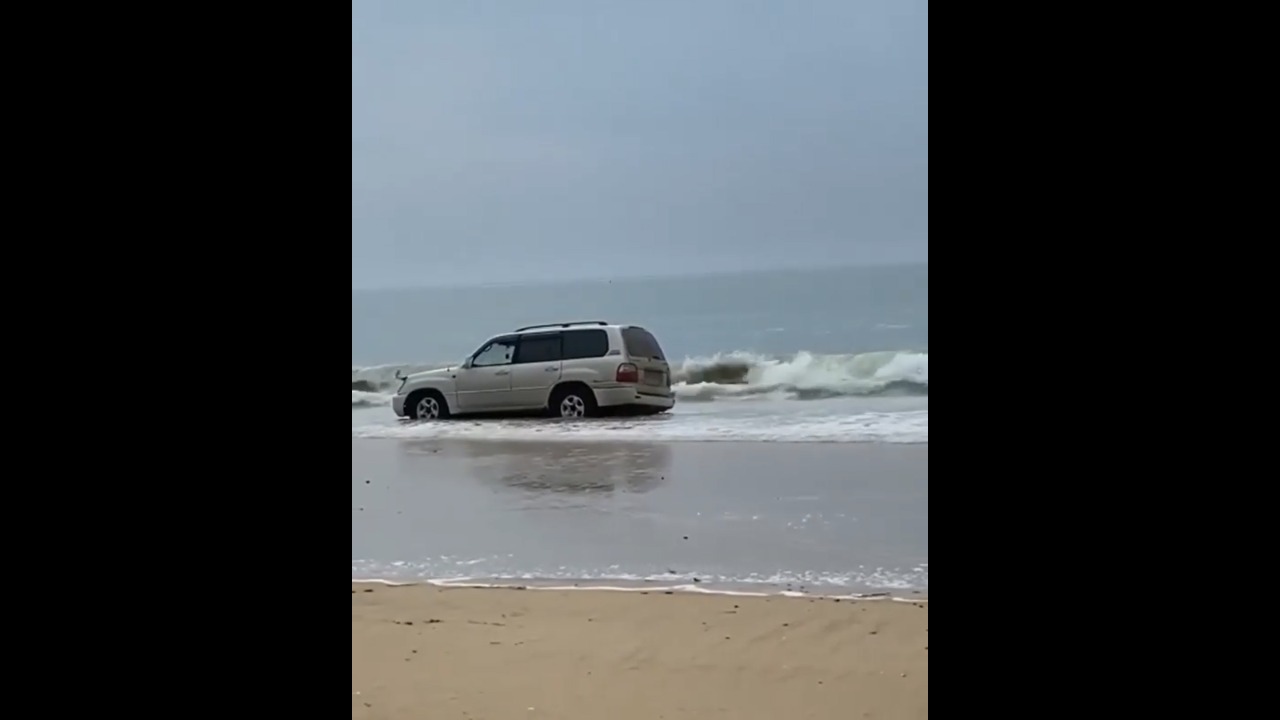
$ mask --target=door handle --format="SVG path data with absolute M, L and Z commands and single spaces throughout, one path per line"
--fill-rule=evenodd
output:
M 509 371 L 504 370 L 500 370 L 495 373 L 496 376 L 500 376 L 509 375 Z
M 545 370 L 547 372 L 558 372 L 560 368 L 554 367 L 546 367 Z

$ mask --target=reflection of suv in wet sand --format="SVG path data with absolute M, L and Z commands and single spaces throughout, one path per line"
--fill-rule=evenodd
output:
M 604 410 L 634 409 L 643 413 L 657 413 L 673 408 L 675 401 L 670 385 L 669 365 L 656 338 L 642 327 L 592 321 L 559 323 L 531 326 L 490 338 L 459 365 L 404 376 L 391 404 L 396 415 L 413 419 L 441 419 L 456 415 L 544 410 L 557 417 L 593 416 Z

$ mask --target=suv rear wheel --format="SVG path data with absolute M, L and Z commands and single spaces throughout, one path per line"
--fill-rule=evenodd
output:
M 597 414 L 597 406 L 594 394 L 589 388 L 574 385 L 558 389 L 553 395 L 549 404 L 552 415 L 560 418 L 592 417 Z

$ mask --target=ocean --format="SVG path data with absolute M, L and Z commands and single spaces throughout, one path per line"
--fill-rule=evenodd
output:
M 352 579 L 628 583 L 872 592 L 927 592 L 928 340 L 928 265 L 924 264 L 530 285 L 352 291 Z M 570 421 L 526 419 L 410 423 L 395 418 L 388 405 L 396 373 L 454 364 L 494 333 L 541 321 L 598 320 L 640 324 L 655 333 L 672 365 L 677 407 L 661 416 Z

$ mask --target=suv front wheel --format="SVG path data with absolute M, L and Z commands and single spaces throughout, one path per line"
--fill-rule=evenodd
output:
M 570 386 L 556 391 L 549 403 L 551 414 L 556 417 L 565 418 L 592 417 L 597 414 L 597 406 L 594 394 L 589 388 Z
M 449 415 L 448 407 L 440 396 L 435 393 L 426 391 L 419 391 L 411 396 L 406 404 L 409 409 L 409 418 L 416 420 L 428 420 L 447 419 Z

